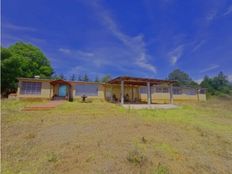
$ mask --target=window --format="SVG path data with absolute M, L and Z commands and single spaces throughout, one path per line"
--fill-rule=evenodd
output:
M 182 89 L 180 88 L 173 88 L 173 94 L 177 95 L 181 95 L 182 93 Z
M 20 94 L 28 94 L 37 95 L 41 94 L 41 82 L 22 82 L 21 85 Z
M 183 93 L 189 95 L 196 95 L 196 90 L 194 89 L 183 89 Z
M 158 93 L 168 93 L 169 92 L 169 88 L 167 87 L 155 87 L 155 92 Z
M 94 84 L 79 84 L 77 85 L 76 86 L 76 93 L 75 91 L 76 96 L 80 96 L 84 95 L 89 96 L 98 96 L 98 85 Z
M 158 93 L 162 93 L 163 89 L 162 91 L 162 87 L 156 87 L 155 90 L 156 88 L 155 92 Z
M 206 92 L 206 90 L 204 89 L 200 89 L 199 92 L 201 94 L 205 94 Z
M 140 87 L 140 94 L 147 94 L 147 87 L 143 86 L 145 87 Z

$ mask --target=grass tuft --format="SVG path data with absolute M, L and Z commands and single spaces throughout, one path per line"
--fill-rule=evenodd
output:
M 154 174 L 170 174 L 169 170 L 168 169 L 164 164 L 163 166 L 160 162 L 157 167 L 153 173 Z

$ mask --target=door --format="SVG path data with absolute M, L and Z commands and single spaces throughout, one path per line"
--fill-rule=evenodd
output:
M 65 85 L 60 85 L 59 88 L 59 96 L 66 96 L 67 88 L 67 86 Z

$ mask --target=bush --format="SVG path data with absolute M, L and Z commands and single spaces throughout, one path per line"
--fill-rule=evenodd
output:
M 138 165 L 142 166 L 145 162 L 146 160 L 146 156 L 140 151 L 136 148 L 134 149 L 128 153 L 127 161 L 128 159 L 128 161 L 137 165 Z

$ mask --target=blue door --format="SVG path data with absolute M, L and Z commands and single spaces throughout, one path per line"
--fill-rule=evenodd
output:
M 66 85 L 63 85 L 59 86 L 59 96 L 66 96 L 67 86 Z

